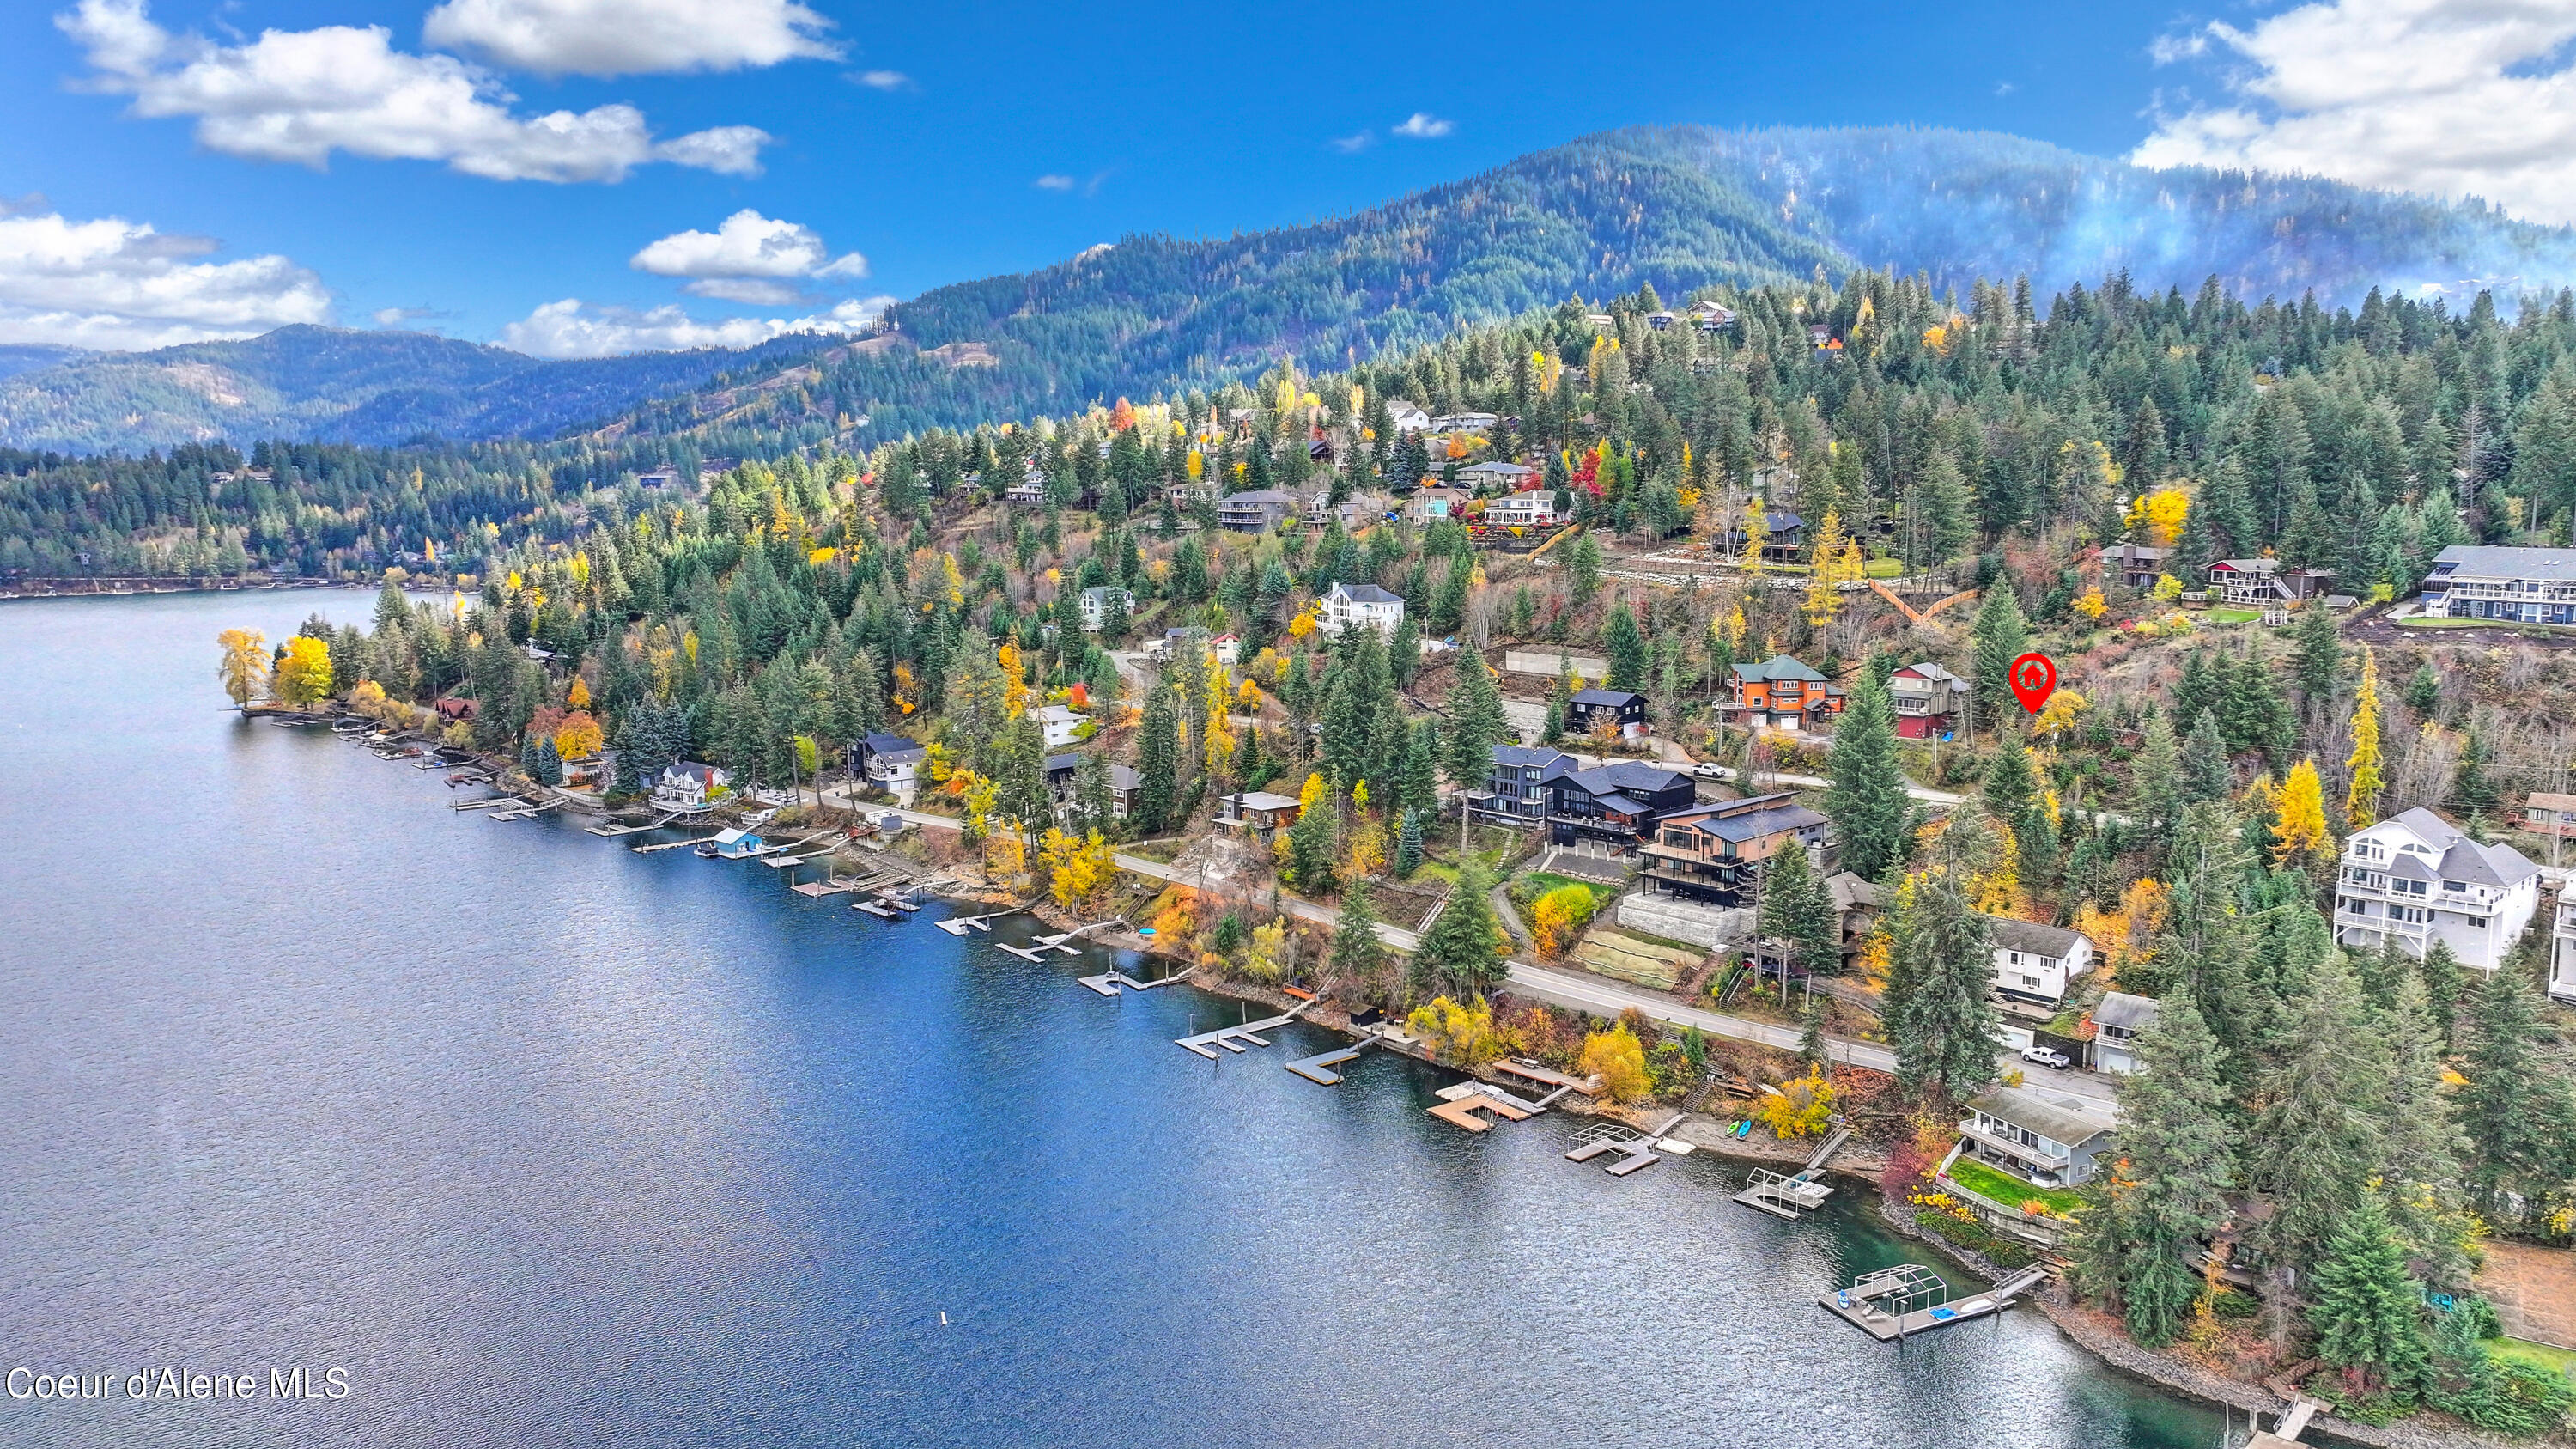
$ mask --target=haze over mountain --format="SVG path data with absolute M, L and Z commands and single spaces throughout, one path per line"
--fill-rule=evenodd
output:
M 2139 288 L 2195 290 L 2207 277 L 2252 298 L 2314 291 L 2325 305 L 2356 305 L 2371 288 L 2444 291 L 2462 305 L 2483 286 L 2503 297 L 2576 281 L 2576 231 L 2518 223 L 2498 211 L 2305 178 L 2136 167 L 2002 134 L 1904 128 L 1729 132 L 1683 127 L 1604 132 L 1343 218 L 1211 240 L 1136 235 L 1037 271 L 946 285 L 898 306 L 899 335 L 856 347 L 839 338 L 787 337 L 742 354 L 709 350 L 555 363 L 432 336 L 292 327 L 248 341 L 85 357 L 0 379 L 0 444 L 85 451 L 279 435 L 355 442 L 547 436 L 629 411 L 633 431 L 674 431 L 745 413 L 837 429 L 864 415 L 866 441 L 1243 378 L 1287 354 L 1314 368 L 1429 341 L 1458 325 L 1653 285 L 1664 297 L 1885 265 L 1965 291 L 1973 280 L 2028 276 L 2036 299 L 2126 269 Z M 747 396 L 739 384 L 765 376 L 772 386 Z

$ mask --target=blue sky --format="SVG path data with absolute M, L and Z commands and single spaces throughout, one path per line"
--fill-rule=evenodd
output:
M 366 327 L 388 309 L 419 309 L 405 324 L 563 353 L 670 344 L 778 318 L 856 316 L 863 300 L 1046 263 L 1131 231 L 1213 234 L 1306 221 L 1472 172 L 1594 130 L 1632 123 L 1937 125 L 2000 129 L 2092 152 L 2350 169 L 2367 148 L 2337 132 L 2423 77 L 2352 80 L 2408 26 L 2451 28 L 2475 0 L 2335 0 L 2292 13 L 2129 4 L 1537 5 L 1079 6 L 996 2 L 864 7 L 832 0 L 547 0 L 352 0 L 24 0 L 0 15 L 0 223 L 0 339 L 124 346 L 251 331 L 299 318 Z M 2498 42 L 2545 58 L 2576 33 L 2576 18 L 2527 25 Z M 2442 187 L 2453 176 L 2403 158 L 2372 184 Z M 2445 84 L 2489 87 L 2532 79 L 2475 59 Z M 557 110 L 587 117 L 568 141 L 527 125 Z M 385 93 L 413 84 L 403 113 L 369 114 Z M 2416 101 L 2437 131 L 2459 96 Z M 2460 172 L 2500 196 L 2515 179 Z

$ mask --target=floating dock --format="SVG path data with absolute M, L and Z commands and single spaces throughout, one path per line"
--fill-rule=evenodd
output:
M 1825 1164 L 1853 1133 L 1849 1126 L 1838 1126 L 1796 1175 L 1785 1175 L 1762 1169 L 1753 1169 L 1746 1188 L 1732 1196 L 1737 1203 L 1788 1220 L 1797 1221 L 1804 1212 L 1818 1209 L 1834 1190 L 1821 1179 Z
M 698 837 L 673 841 L 637 845 L 628 847 L 634 853 L 652 853 L 697 845 L 708 837 Z
M 1677 1112 L 1656 1129 L 1644 1132 L 1615 1123 L 1597 1123 L 1580 1130 L 1575 1143 L 1564 1155 L 1569 1161 L 1584 1162 L 1615 1152 L 1620 1153 L 1619 1160 L 1606 1165 L 1605 1171 L 1614 1176 L 1627 1176 L 1659 1160 L 1654 1150 L 1660 1139 L 1686 1115 Z
M 2047 1269 L 2039 1264 L 2023 1269 L 1986 1292 L 1953 1304 L 1949 1302 L 1947 1282 L 1926 1266 L 1909 1263 L 1859 1277 L 1848 1287 L 1819 1297 L 1819 1305 L 1882 1342 L 1897 1341 L 1918 1333 L 2000 1313 L 2047 1277 Z
M 459 811 L 481 810 L 511 802 L 512 797 L 502 796 L 494 796 L 481 799 L 451 802 L 451 809 Z
M 952 935 L 962 936 L 970 929 L 989 933 L 991 928 L 988 923 L 991 919 L 1009 912 L 997 912 L 973 917 L 953 917 L 934 922 L 938 928 Z
M 1121 986 L 1140 992 L 1178 983 L 1193 973 L 1196 968 L 1190 967 L 1160 979 L 1149 981 L 1136 979 L 1116 969 L 1093 976 L 1078 979 L 1078 984 L 1107 997 L 1116 997 Z
M 1546 1110 L 1542 1105 L 1521 1099 L 1496 1086 L 1471 1080 L 1442 1089 L 1436 1094 L 1444 1099 L 1441 1105 L 1428 1109 L 1430 1115 L 1471 1132 L 1482 1133 L 1495 1124 L 1475 1114 L 1487 1110 L 1505 1121 L 1523 1121 Z
M 1265 1047 L 1271 1043 L 1258 1034 L 1292 1023 L 1306 1007 L 1302 1005 L 1283 1015 L 1222 1028 L 1174 1040 L 1175 1044 L 1213 1061 L 1219 1060 L 1218 1049 L 1240 1054 L 1246 1049 L 1246 1044 Z
M 1342 1075 L 1329 1069 L 1347 1063 L 1359 1057 L 1368 1043 L 1366 1038 L 1358 1043 L 1289 1062 L 1285 1069 L 1325 1086 L 1338 1085 L 1343 1079 Z
M 872 901 L 862 900 L 854 903 L 853 909 L 890 921 L 904 919 L 896 913 Z
M 1589 1096 L 1598 1091 L 1599 1078 L 1576 1078 L 1535 1063 L 1525 1063 L 1507 1059 L 1494 1063 L 1494 1071 L 1517 1077 L 1561 1090 L 1570 1089 Z

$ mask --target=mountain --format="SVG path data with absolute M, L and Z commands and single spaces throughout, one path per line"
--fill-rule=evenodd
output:
M 0 344 L 0 379 L 54 366 L 88 354 L 83 349 L 37 344 Z
M 0 364 L 0 444 L 69 452 L 132 451 L 227 438 L 245 443 L 267 437 L 389 445 L 419 438 L 480 439 L 553 436 L 570 426 L 609 417 L 650 397 L 700 387 L 724 371 L 829 345 L 815 336 L 784 339 L 747 352 L 716 349 L 549 362 L 504 349 L 418 333 L 358 331 L 299 325 L 243 341 L 198 343 L 139 353 L 83 353 L 13 374 Z
M 1923 274 L 1964 294 L 1973 281 L 2027 276 L 2041 308 L 2055 292 L 2126 270 L 2136 288 L 2197 290 L 2208 277 L 2241 294 L 2357 306 L 2372 287 L 2442 291 L 2463 307 L 2480 287 L 2503 296 L 2576 280 L 2576 231 L 2517 223 L 2496 210 L 2303 178 L 2196 170 L 2151 171 L 2008 135 L 1914 128 L 1721 131 L 1683 126 L 1604 132 L 1342 218 L 1219 239 L 1131 236 L 1037 271 L 941 286 L 897 307 L 898 331 L 866 342 L 786 337 L 746 353 L 694 352 L 553 363 L 437 337 L 294 327 L 246 341 L 84 357 L 0 380 L 0 445 L 85 450 L 276 436 L 359 442 L 549 436 L 602 423 L 620 436 L 790 428 L 800 442 L 831 435 L 873 440 L 1240 380 L 1289 356 L 1310 371 L 1427 342 L 1460 325 L 1652 287 L 1675 302 L 1705 288 L 1836 277 L 1864 264 Z

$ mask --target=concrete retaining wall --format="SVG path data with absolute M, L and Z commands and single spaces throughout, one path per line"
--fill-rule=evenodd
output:
M 1620 897 L 1616 909 L 1616 922 L 1621 927 L 1717 950 L 1753 939 L 1756 931 L 1755 912 L 1748 908 L 1723 909 L 1663 894 L 1636 892 Z
M 1552 679 L 1559 674 L 1560 655 L 1554 651 L 1530 650 L 1514 650 L 1505 652 L 1504 672 L 1540 676 Z M 1607 661 L 1601 658 L 1568 654 L 1564 659 L 1573 672 L 1580 675 L 1589 683 L 1598 684 L 1608 673 Z

